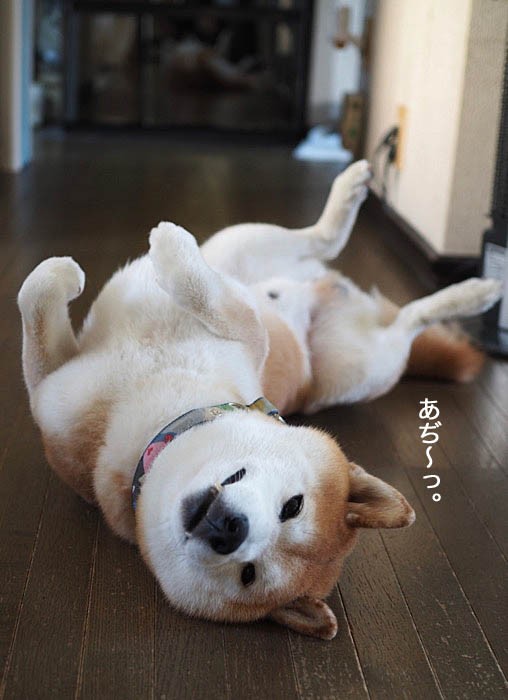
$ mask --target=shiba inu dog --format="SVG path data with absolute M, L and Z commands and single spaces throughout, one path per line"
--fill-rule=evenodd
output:
M 287 426 L 278 412 L 312 412 L 330 404 L 368 399 L 387 391 L 405 370 L 413 341 L 434 322 L 483 311 L 499 298 L 499 284 L 490 280 L 469 280 L 398 309 L 378 295 L 366 295 L 349 280 L 326 268 L 325 261 L 335 258 L 346 243 L 371 177 L 367 163 L 361 160 L 336 179 L 324 211 L 317 225 L 294 231 L 263 224 L 243 224 L 218 233 L 200 249 L 192 235 L 177 225 L 162 222 L 150 233 L 150 253 L 115 273 L 94 303 L 77 339 L 73 332 L 66 307 L 84 289 L 84 272 L 71 258 L 51 258 L 40 263 L 23 283 L 18 299 L 23 325 L 23 369 L 33 415 L 40 429 L 48 461 L 64 481 L 86 500 L 98 504 L 114 533 L 137 545 L 171 603 L 185 612 L 214 620 L 247 621 L 267 616 L 302 633 L 330 640 L 337 631 L 336 619 L 324 600 L 339 577 L 344 558 L 353 546 L 359 529 L 408 527 L 414 520 L 413 510 L 400 492 L 349 461 L 333 438 L 314 428 Z M 435 355 L 449 347 L 449 357 L 466 357 L 456 370 L 459 379 L 474 371 L 479 356 L 464 342 L 446 336 L 425 342 Z

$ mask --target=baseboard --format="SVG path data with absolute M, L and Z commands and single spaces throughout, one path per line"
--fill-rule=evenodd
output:
M 453 256 L 439 255 L 432 247 L 418 232 L 375 194 L 371 191 L 365 205 L 365 209 L 367 214 L 376 218 L 376 227 L 382 237 L 393 251 L 411 270 L 422 284 L 430 291 L 458 282 L 480 273 L 480 257 L 470 256 Z

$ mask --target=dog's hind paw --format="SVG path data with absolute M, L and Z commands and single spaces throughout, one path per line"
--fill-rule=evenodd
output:
M 342 208 L 343 210 L 357 209 L 367 196 L 368 190 L 368 184 L 372 178 L 372 170 L 368 160 L 360 160 L 348 167 L 344 172 L 337 176 L 332 186 L 332 201 L 336 204 L 338 209 Z
M 497 280 L 488 278 L 487 279 L 471 278 L 459 284 L 455 287 L 458 297 L 458 303 L 464 310 L 460 312 L 466 315 L 474 315 L 482 313 L 487 310 L 497 302 L 501 297 L 503 289 L 503 283 Z
M 316 226 L 316 231 L 320 240 L 325 246 L 321 253 L 321 257 L 326 260 L 335 258 L 345 246 L 350 235 L 360 207 L 367 196 L 368 190 L 368 183 L 372 177 L 372 173 L 369 163 L 364 159 L 353 164 L 342 173 L 337 176 L 333 184 L 324 210 Z

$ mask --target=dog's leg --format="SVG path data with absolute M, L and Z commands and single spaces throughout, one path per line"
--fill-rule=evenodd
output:
M 315 226 L 311 228 L 312 233 L 324 242 L 323 254 L 321 259 L 328 260 L 336 258 L 346 245 L 349 239 L 361 205 L 367 196 L 368 189 L 367 185 L 372 176 L 372 172 L 369 163 L 364 159 L 353 164 L 342 173 L 337 176 L 333 184 L 323 212 Z
M 159 286 L 171 296 L 176 303 L 199 319 L 211 333 L 220 337 L 245 343 L 254 357 L 256 364 L 260 369 L 265 359 L 268 349 L 267 335 L 259 315 L 254 298 L 246 287 L 208 267 L 201 254 L 194 237 L 184 229 L 172 223 L 162 222 L 150 233 L 150 258 L 154 267 Z
M 408 376 L 422 376 L 459 382 L 470 382 L 478 375 L 485 361 L 485 353 L 473 344 L 467 334 L 463 331 L 458 323 L 437 323 L 431 325 L 418 334 L 412 343 L 410 353 L 405 372 Z M 399 312 L 399 307 L 382 295 L 377 292 L 380 305 L 380 321 L 382 325 L 392 325 Z
M 371 317 L 369 325 L 365 326 L 368 308 L 358 306 L 358 317 L 346 304 L 344 312 L 337 302 L 325 303 L 319 311 L 310 335 L 313 378 L 303 409 L 306 413 L 312 413 L 324 407 L 336 404 L 370 400 L 389 391 L 396 383 L 406 368 L 414 339 L 430 325 L 457 317 L 478 314 L 490 307 L 500 297 L 500 284 L 494 280 L 471 279 L 408 304 L 400 310 L 392 305 L 383 305 L 379 310 L 379 315 Z M 443 351 L 443 362 L 448 361 L 459 370 L 456 378 L 463 380 L 469 378 L 471 369 L 468 361 L 462 373 L 461 363 L 453 365 L 454 360 L 446 346 L 441 344 L 437 351 Z M 430 366 L 428 374 L 436 375 Z M 437 376 L 450 376 L 437 371 Z
M 22 356 L 24 376 L 30 395 L 43 378 L 77 354 L 77 343 L 68 314 L 67 303 L 80 295 L 84 287 L 85 276 L 78 264 L 71 257 L 52 257 L 40 263 L 25 280 L 18 295 L 18 305 L 22 316 L 23 336 L 23 347 Z
M 437 322 L 450 320 L 461 317 L 473 316 L 481 313 L 489 308 L 500 298 L 501 286 L 497 280 L 472 278 L 460 283 L 450 286 L 431 295 L 412 302 L 408 304 L 400 310 L 394 322 L 395 325 L 404 328 L 414 338 L 428 326 Z

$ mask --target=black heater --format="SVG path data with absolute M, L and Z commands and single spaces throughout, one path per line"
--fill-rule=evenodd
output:
M 483 315 L 481 327 L 476 334 L 485 348 L 494 353 L 508 356 L 508 51 L 505 63 L 504 82 L 500 125 L 491 216 L 492 220 L 492 227 L 484 233 L 482 259 L 483 276 L 499 279 L 504 282 L 504 291 L 503 298 L 490 310 Z

